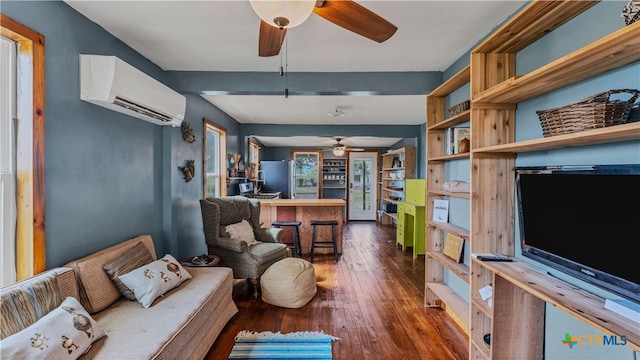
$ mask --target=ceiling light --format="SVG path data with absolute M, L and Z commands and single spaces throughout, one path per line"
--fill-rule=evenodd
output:
M 345 152 L 344 147 L 340 148 L 338 148 L 334 147 L 332 151 L 333 155 L 336 156 L 343 156 Z
M 332 152 L 334 155 L 335 156 L 343 156 L 345 152 L 346 148 L 347 147 L 339 142 L 343 139 L 339 138 L 336 138 L 337 143 L 332 146 Z
M 316 2 L 315 0 L 288 0 L 284 1 L 272 0 L 250 0 L 250 3 L 255 13 L 266 23 L 272 26 L 280 28 L 293 28 L 303 23 L 312 13 Z
M 328 112 L 328 115 L 334 117 L 341 117 L 346 115 L 346 113 L 339 107 L 334 107 L 336 108 L 332 111 Z

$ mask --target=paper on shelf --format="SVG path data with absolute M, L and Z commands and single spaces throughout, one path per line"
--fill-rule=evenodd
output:
M 448 222 L 448 213 L 449 201 L 447 200 L 436 199 L 434 202 L 433 221 L 440 222 Z

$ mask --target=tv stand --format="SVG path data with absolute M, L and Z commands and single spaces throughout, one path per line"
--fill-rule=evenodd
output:
M 493 286 L 514 287 L 516 291 L 521 289 L 537 300 L 529 299 L 537 304 L 533 308 L 543 307 L 545 301 L 607 334 L 612 333 L 625 335 L 627 341 L 634 350 L 640 351 L 640 335 L 637 324 L 621 315 L 604 308 L 605 299 L 572 285 L 544 271 L 518 259 L 514 259 L 510 262 L 485 262 L 473 259 L 492 272 L 496 278 Z M 486 303 L 481 300 L 479 295 L 473 294 L 472 300 L 477 306 L 486 307 Z M 492 335 L 492 339 L 498 340 L 497 335 Z M 494 304 L 501 300 L 494 298 Z M 513 307 L 508 311 L 513 315 Z M 503 278 L 505 283 L 501 284 Z

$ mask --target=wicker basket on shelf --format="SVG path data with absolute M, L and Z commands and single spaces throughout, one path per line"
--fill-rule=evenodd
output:
M 450 115 L 450 116 L 454 116 L 463 112 L 470 109 L 470 100 L 468 100 L 461 103 L 455 105 L 447 109 Z
M 614 89 L 591 96 L 571 104 L 560 107 L 549 109 L 536 111 L 542 126 L 543 136 L 547 137 L 577 132 L 585 130 L 608 127 L 624 123 L 628 118 L 630 112 L 640 94 L 640 91 L 635 89 Z M 609 96 L 619 93 L 628 93 L 632 95 L 628 100 L 611 100 Z

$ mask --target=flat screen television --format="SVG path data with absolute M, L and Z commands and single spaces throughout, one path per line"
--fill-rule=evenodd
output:
M 640 164 L 622 165 L 516 167 L 517 204 L 522 255 L 640 304 L 640 254 L 637 249 L 640 244 Z

